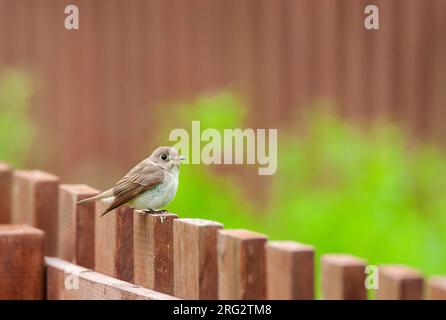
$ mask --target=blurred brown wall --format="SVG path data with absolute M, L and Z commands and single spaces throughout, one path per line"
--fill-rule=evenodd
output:
M 194 97 L 198 94 L 220 88 L 231 88 L 247 99 L 251 108 L 250 121 L 252 125 L 274 127 L 285 125 L 292 114 L 319 96 L 336 101 L 342 114 L 352 119 L 361 120 L 384 116 L 399 121 L 419 136 L 445 143 L 446 126 L 442 123 L 446 113 L 446 0 L 197 0 L 70 0 L 0 0 L 0 65 L 18 67 L 32 72 L 40 80 L 38 93 L 32 103 L 33 113 L 41 129 L 30 165 L 38 165 L 62 175 L 79 164 L 113 159 L 115 165 L 126 167 L 140 159 L 143 148 L 151 149 L 155 144 L 150 138 L 156 125 L 148 110 L 155 111 L 160 102 Z M 363 28 L 364 9 L 367 4 L 379 5 L 381 31 L 368 31 Z M 64 6 L 75 3 L 80 9 L 80 30 L 70 31 L 64 29 Z

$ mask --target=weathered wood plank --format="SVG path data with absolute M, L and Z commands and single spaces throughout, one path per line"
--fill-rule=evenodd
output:
M 367 292 L 365 286 L 365 270 L 366 264 L 365 260 L 346 254 L 327 254 L 322 257 L 322 293 L 323 299 L 332 300 L 365 300 L 367 297 Z
M 377 291 L 376 298 L 382 300 L 418 300 L 423 299 L 423 294 L 424 281 L 422 275 L 414 269 L 403 265 L 385 265 L 383 266 L 379 266 L 379 288 Z
M 218 296 L 218 276 L 217 253 L 217 236 L 218 230 L 222 228 L 222 224 L 212 221 L 197 219 L 176 219 L 174 222 L 174 295 L 181 298 L 192 299 L 216 299 Z
M 446 300 L 446 276 L 435 276 L 428 280 L 429 295 L 428 299 L 437 300 Z
M 219 269 L 219 299 L 266 299 L 266 275 L 265 244 L 268 238 L 264 235 L 246 230 L 221 230 L 219 233 L 218 245 Z
M 143 215 L 137 209 L 134 216 L 134 283 L 153 290 L 169 294 L 173 294 L 173 280 L 174 276 L 173 257 L 173 222 L 178 216 L 170 213 L 162 214 L 155 214 Z
M 312 246 L 290 241 L 272 241 L 267 243 L 266 247 L 267 275 L 267 299 L 314 299 L 314 250 Z
M 12 170 L 10 166 L 4 163 L 0 163 L 0 224 L 6 224 L 11 222 L 11 200 L 12 194 L 11 196 L 12 190 Z
M 52 174 L 37 170 L 18 170 L 13 172 L 13 190 L 12 213 L 12 223 L 25 223 L 45 231 L 45 255 L 53 256 L 57 255 L 57 231 L 59 178 Z
M 65 260 L 69 261 L 88 268 L 94 268 L 94 251 L 95 247 L 94 243 L 95 221 L 95 204 L 91 203 L 78 206 L 75 203 L 80 200 L 99 194 L 98 190 L 92 188 L 86 185 L 72 184 L 61 184 L 59 191 L 59 197 L 58 238 L 59 242 L 58 249 L 58 256 Z
M 43 299 L 44 297 L 44 232 L 40 230 L 27 225 L 13 225 L 0 225 L 0 300 L 7 299 Z
M 133 216 L 133 209 L 125 206 L 120 207 L 108 213 L 102 217 L 99 217 L 107 205 L 96 202 L 96 208 L 95 231 L 95 271 L 111 276 L 124 281 L 133 282 Z
M 58 258 L 53 258 L 45 257 L 47 280 L 47 298 L 50 300 L 168 300 L 177 298 L 128 283 L 124 281 L 93 271 Z

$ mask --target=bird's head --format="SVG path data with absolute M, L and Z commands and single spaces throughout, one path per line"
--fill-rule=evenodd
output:
M 181 161 L 187 158 L 179 155 L 177 149 L 173 147 L 163 146 L 157 148 L 150 157 L 151 161 L 162 168 L 170 170 L 176 167 L 177 169 L 179 166 Z

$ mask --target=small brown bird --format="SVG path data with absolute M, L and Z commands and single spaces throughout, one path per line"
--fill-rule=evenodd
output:
M 98 195 L 79 201 L 75 204 L 79 205 L 96 201 L 109 204 L 108 208 L 100 215 L 102 216 L 114 209 L 125 204 L 133 208 L 142 210 L 146 213 L 153 213 L 167 205 L 174 197 L 178 188 L 179 170 L 180 162 L 186 158 L 179 155 L 177 149 L 173 147 L 162 146 L 156 149 L 149 157 L 138 164 L 116 183 L 114 187 L 107 190 Z

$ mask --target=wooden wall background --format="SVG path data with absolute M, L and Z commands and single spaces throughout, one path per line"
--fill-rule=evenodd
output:
M 29 161 L 68 179 L 78 168 L 107 159 L 118 167 L 128 167 L 141 158 L 142 149 L 155 147 L 150 138 L 157 125 L 150 114 L 160 102 L 194 97 L 202 93 L 230 87 L 249 101 L 251 125 L 262 127 L 285 127 L 290 115 L 318 97 L 336 100 L 342 114 L 356 121 L 368 120 L 377 116 L 385 116 L 400 122 L 411 132 L 439 143 L 446 142 L 444 119 L 446 114 L 446 0 L 130 0 L 0 0 L 0 66 L 27 69 L 39 78 L 39 89 L 32 103 L 33 117 L 40 127 L 35 153 Z M 379 5 L 381 31 L 368 31 L 363 28 L 364 9 L 367 4 Z M 75 3 L 80 9 L 80 31 L 64 30 L 64 6 Z M 38 156 L 44 145 L 45 156 Z

